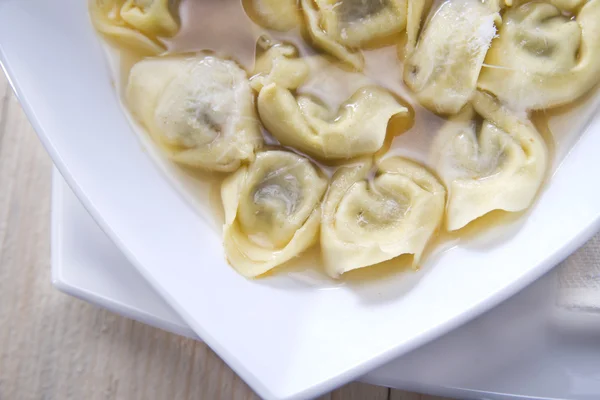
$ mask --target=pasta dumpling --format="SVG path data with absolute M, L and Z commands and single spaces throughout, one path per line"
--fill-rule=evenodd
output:
M 90 0 L 90 15 L 93 23 L 98 31 L 122 45 L 144 53 L 153 54 L 162 53 L 165 49 L 164 45 L 157 39 L 161 37 L 172 37 L 179 31 L 178 0 Z
M 221 59 L 212 55 L 200 54 L 196 56 L 151 58 L 140 61 L 131 70 L 126 90 L 127 102 L 133 114 L 147 129 L 155 141 L 164 148 L 174 161 L 187 166 L 219 171 L 234 171 L 242 163 L 254 159 L 254 150 L 262 144 L 262 138 L 254 109 L 253 96 L 245 72 L 233 61 Z
M 546 0 L 551 4 L 555 5 L 555 6 L 567 11 L 572 12 L 584 2 L 588 0 Z M 523 4 L 529 0 L 517 0 L 513 2 L 513 0 L 504 0 L 505 5 L 509 7 L 513 6 L 517 6 Z
M 448 0 L 441 4 L 425 27 L 414 50 L 409 56 L 404 67 L 404 81 L 411 90 L 415 92 L 417 98 L 422 105 L 435 112 L 443 114 L 455 114 L 468 102 L 476 87 L 478 77 L 487 51 L 496 32 L 495 24 L 500 21 L 498 0 Z
M 321 218 L 320 203 L 329 183 L 310 161 L 303 157 L 293 153 L 277 150 L 258 153 L 254 162 L 241 168 L 223 182 L 221 194 L 225 212 L 224 239 L 224 246 L 227 258 L 232 266 L 245 277 L 256 277 L 285 262 L 298 255 L 316 242 Z
M 290 146 L 320 159 L 348 159 L 362 155 L 373 154 L 383 146 L 386 137 L 388 122 L 395 115 L 408 112 L 407 108 L 398 103 L 394 96 L 382 88 L 374 86 L 363 87 L 357 91 L 335 112 L 308 96 L 301 96 L 296 99 L 289 90 L 272 82 L 261 90 L 258 97 L 258 109 L 261 120 L 270 133 L 283 145 Z
M 250 15 L 255 16 L 258 20 L 257 22 L 267 28 L 278 31 L 288 31 L 300 25 L 302 17 L 298 0 L 247 0 L 245 2 L 250 10 Z
M 309 75 L 310 70 L 307 62 L 303 59 L 298 57 L 298 50 L 292 45 L 272 40 L 262 35 L 258 41 L 257 50 L 258 54 L 256 60 L 253 75 L 251 79 L 251 86 L 258 92 L 267 84 L 272 83 L 276 83 L 280 86 L 287 89 L 295 89 L 302 85 Z
M 309 96 L 294 97 L 292 91 L 302 85 L 310 72 L 305 60 L 296 58 L 293 46 L 287 45 L 274 45 L 265 54 L 266 61 L 259 58 L 257 62 L 258 73 L 252 80 L 253 87 L 259 91 L 257 105 L 260 118 L 267 130 L 283 145 L 293 147 L 312 156 L 322 159 L 348 159 L 358 156 L 374 153 L 382 147 L 387 133 L 388 122 L 394 116 L 400 114 L 409 114 L 408 109 L 400 104 L 393 95 L 383 88 L 370 85 L 359 88 L 335 111 Z
M 407 0 L 301 0 L 308 27 L 308 31 L 314 43 L 330 54 L 359 70 L 363 68 L 364 61 L 362 55 L 355 50 L 371 43 L 402 32 L 406 28 L 407 12 Z
M 540 109 L 562 105 L 573 101 L 589 91 L 600 79 L 600 0 L 589 0 L 580 8 L 575 20 L 563 14 L 563 10 L 556 6 L 573 7 L 582 1 L 555 0 L 551 3 L 537 2 L 526 3 L 507 11 L 498 38 L 494 40 L 485 60 L 487 66 L 481 74 L 478 85 L 482 89 L 492 93 L 515 109 Z
M 502 210 L 513 212 L 524 210 L 530 206 L 543 181 L 548 161 L 547 148 L 542 138 L 531 123 L 520 119 L 501 106 L 490 95 L 477 91 L 471 103 L 443 127 L 436 139 L 432 159 L 440 176 L 448 189 L 449 193 L 446 214 L 446 228 L 451 231 L 462 228 L 472 221 L 494 210 Z M 479 128 L 476 121 L 477 114 L 484 120 Z
M 588 0 L 549 0 L 549 2 L 557 7 L 570 12 L 574 11 L 576 9 L 583 3 Z
M 406 254 L 413 254 L 413 265 L 417 265 L 426 246 L 440 225 L 443 217 L 445 198 L 445 190 L 435 177 L 422 166 L 412 161 L 399 157 L 391 157 L 382 161 L 373 172 L 371 162 L 367 161 L 359 165 L 343 167 L 336 172 L 323 203 L 323 220 L 321 226 L 321 246 L 325 268 L 328 274 L 335 277 L 351 270 L 373 265 Z
M 405 56 L 409 56 L 416 46 L 416 45 L 421 27 L 431 7 L 432 0 L 408 0 L 407 11 L 406 34 L 407 39 L 404 51 Z

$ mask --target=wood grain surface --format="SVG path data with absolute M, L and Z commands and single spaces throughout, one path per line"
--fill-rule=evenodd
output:
M 98 400 L 121 399 L 125 400 L 256 399 L 256 395 L 204 344 L 159 330 L 116 315 L 60 293 L 51 286 L 50 271 L 50 219 L 51 161 L 40 144 L 4 76 L 0 72 L 0 400 Z M 413 400 L 433 400 L 438 398 L 358 383 L 352 383 L 322 397 L 322 399 Z

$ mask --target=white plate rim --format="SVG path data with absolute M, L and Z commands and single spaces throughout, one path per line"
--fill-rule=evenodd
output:
M 72 281 L 69 277 L 73 272 L 74 268 L 86 270 L 86 266 L 76 267 L 72 258 L 64 255 L 63 251 L 72 252 L 76 244 L 62 239 L 66 229 L 73 233 L 73 217 L 68 216 L 71 212 L 66 206 L 73 203 L 65 201 L 73 195 L 58 171 L 54 167 L 52 178 L 52 265 L 52 273 L 53 285 L 62 292 L 129 318 L 171 332 L 197 340 L 201 340 L 180 319 L 176 322 L 167 317 L 155 315 L 150 308 L 136 306 L 133 302 L 107 296 L 99 285 L 92 288 Z M 382 374 L 377 371 L 388 368 L 388 364 L 359 378 L 360 382 L 408 391 L 450 398 L 467 398 L 507 400 L 525 396 L 529 399 L 544 400 L 558 400 L 565 397 L 555 396 L 540 396 L 531 392 L 527 393 L 493 388 L 486 390 L 484 386 L 475 387 L 467 385 L 463 386 L 456 382 L 437 383 L 428 378 L 428 383 L 410 379 L 401 375 L 396 375 L 394 380 L 390 374 Z M 589 318 L 588 314 L 555 308 L 552 316 L 548 316 L 544 321 L 544 327 L 550 330 L 557 323 L 564 324 L 582 323 L 582 318 Z M 553 270 L 540 279 L 550 279 L 556 286 L 558 277 Z M 483 314 L 480 318 L 486 318 L 486 314 L 493 313 L 507 302 L 513 301 L 514 297 Z M 522 301 L 518 304 L 531 313 L 539 311 Z M 404 355 L 393 361 L 393 364 L 403 359 L 405 364 L 414 361 Z M 524 291 L 535 290 L 540 291 L 529 286 L 515 297 L 522 295 Z M 85 228 L 101 231 L 97 226 L 89 227 Z M 423 352 L 420 348 L 413 351 L 412 354 Z M 456 329 L 464 332 L 465 326 Z M 421 371 L 425 364 L 420 363 Z M 65 228 L 65 223 L 72 227 Z M 74 230 L 81 232 L 83 228 Z M 140 313 L 140 308 L 146 311 Z M 430 356 L 430 362 L 435 358 Z M 538 284 L 539 280 L 531 285 Z M 538 310 L 543 313 L 548 311 Z M 433 350 L 428 350 L 431 355 Z M 600 316 L 594 316 L 597 320 Z

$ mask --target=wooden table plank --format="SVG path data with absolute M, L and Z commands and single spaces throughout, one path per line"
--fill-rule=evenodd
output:
M 39 142 L 4 77 L 0 75 L 0 399 L 39 400 L 121 399 L 125 400 L 250 399 L 257 399 L 256 395 L 206 345 L 129 320 L 60 293 L 51 287 L 50 266 L 50 200 L 52 164 Z M 420 399 L 417 395 L 359 383 L 353 383 L 324 396 L 322 400 L 363 399 Z

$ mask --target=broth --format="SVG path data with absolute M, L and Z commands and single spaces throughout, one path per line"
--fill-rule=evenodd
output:
M 402 65 L 396 45 L 364 50 L 365 68 L 363 73 L 351 72 L 327 56 L 310 59 L 311 75 L 298 92 L 316 97 L 334 110 L 359 88 L 367 84 L 380 85 L 396 95 L 410 111 L 408 118 L 399 118 L 390 125 L 384 148 L 375 154 L 376 158 L 398 155 L 413 159 L 433 169 L 429 155 L 431 142 L 446 120 L 421 106 L 411 94 L 402 79 Z M 317 51 L 304 42 L 300 31 L 282 33 L 267 31 L 259 26 L 246 14 L 241 0 L 210 1 L 206 0 L 183 0 L 181 6 L 181 29 L 178 35 L 165 42 L 169 53 L 191 52 L 209 50 L 236 61 L 249 72 L 253 69 L 257 39 L 266 32 L 275 39 L 292 43 L 298 48 L 301 56 L 318 55 Z M 226 174 L 221 173 L 201 172 L 176 165 L 151 140 L 148 134 L 129 114 L 123 102 L 123 92 L 130 69 L 140 58 L 134 54 L 118 51 L 106 45 L 106 49 L 113 78 L 125 111 L 145 150 L 156 160 L 157 164 L 177 189 L 217 233 L 221 234 L 223 211 L 220 199 L 220 185 Z M 549 179 L 591 120 L 600 102 L 598 91 L 594 90 L 572 105 L 547 111 L 534 112 L 531 118 L 548 144 L 552 161 L 548 175 Z M 489 243 L 509 235 L 527 212 L 513 213 L 494 211 L 457 232 L 449 233 L 443 229 L 430 243 L 423 258 L 426 263 L 438 254 L 461 242 L 472 243 Z M 274 270 L 277 274 L 287 271 L 288 276 L 310 286 L 339 285 L 317 269 L 311 267 L 320 262 L 320 250 L 315 246 L 304 254 Z M 403 271 L 408 264 L 405 256 L 376 267 L 348 274 L 347 281 L 382 275 L 387 277 L 393 271 Z M 330 177 L 336 169 L 335 163 L 325 163 L 313 160 Z M 278 145 L 278 141 L 262 129 L 267 145 Z

